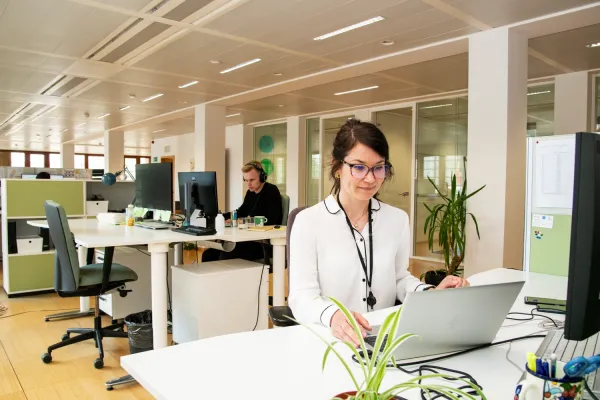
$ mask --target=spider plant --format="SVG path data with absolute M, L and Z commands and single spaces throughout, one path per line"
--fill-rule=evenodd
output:
M 429 176 L 428 179 L 444 202 L 436 205 L 432 207 L 424 203 L 430 215 L 425 219 L 424 232 L 428 237 L 428 245 L 430 251 L 434 251 L 435 238 L 435 234 L 438 234 L 437 242 L 444 256 L 445 267 L 447 275 L 457 275 L 462 271 L 461 264 L 464 258 L 466 245 L 466 240 L 465 229 L 468 215 L 470 216 L 475 225 L 477 236 L 480 239 L 480 235 L 476 217 L 472 213 L 466 212 L 467 200 L 483 189 L 485 185 L 467 195 L 467 181 L 465 180 L 461 190 L 457 190 L 456 175 L 452 174 L 451 189 L 448 195 L 444 195 Z
M 378 334 L 374 349 L 381 349 L 385 335 L 389 337 L 380 353 L 369 356 L 359 326 L 352 313 L 336 299 L 329 297 L 337 305 L 347 318 L 360 341 L 360 350 L 366 355 L 358 373 L 354 372 L 347 361 L 335 347 L 339 343 L 348 347 L 358 360 L 363 359 L 358 350 L 350 343 L 336 340 L 329 342 L 308 325 L 304 325 L 324 342 L 327 347 L 322 360 L 322 370 L 324 370 L 329 357 L 332 353 L 338 358 L 350 377 L 354 386 L 353 390 L 332 399 L 359 400 L 391 400 L 403 392 L 413 389 L 421 389 L 428 394 L 442 394 L 453 400 L 466 399 L 476 399 L 473 395 L 454 387 L 441 384 L 439 380 L 444 378 L 463 381 L 466 385 L 472 388 L 471 393 L 476 393 L 484 400 L 485 396 L 477 386 L 464 379 L 451 377 L 444 374 L 432 374 L 415 377 L 386 389 L 381 388 L 382 382 L 389 368 L 395 368 L 396 362 L 393 354 L 396 348 L 402 344 L 408 339 L 417 336 L 409 333 L 396 337 L 401 308 L 387 316 Z M 424 383 L 428 380 L 432 383 Z

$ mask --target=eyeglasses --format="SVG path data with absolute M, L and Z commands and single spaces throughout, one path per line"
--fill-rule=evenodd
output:
M 363 164 L 353 164 L 343 161 L 343 163 L 349 166 L 351 171 L 352 176 L 358 179 L 363 179 L 367 176 L 369 172 L 373 171 L 373 175 L 375 179 L 382 179 L 386 178 L 390 170 L 391 165 L 387 164 L 377 165 L 371 168 Z

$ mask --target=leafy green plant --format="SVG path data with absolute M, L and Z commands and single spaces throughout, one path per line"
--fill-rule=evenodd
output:
M 367 355 L 360 367 L 360 373 L 354 373 L 347 361 L 334 346 L 341 343 L 349 348 L 358 360 L 363 359 L 357 349 L 350 343 L 336 340 L 329 342 L 308 325 L 303 325 L 321 339 L 327 347 L 322 360 L 322 370 L 324 370 L 329 357 L 332 353 L 338 358 L 352 380 L 354 387 L 353 393 L 346 396 L 345 400 L 391 400 L 403 392 L 413 389 L 421 389 L 428 394 L 433 390 L 455 400 L 464 399 L 475 399 L 475 397 L 455 387 L 442 385 L 439 380 L 443 378 L 464 381 L 463 387 L 468 386 L 484 400 L 485 396 L 478 387 L 466 379 L 451 377 L 444 374 L 435 374 L 423 375 L 413 378 L 384 390 L 380 387 L 389 367 L 395 368 L 396 362 L 393 354 L 396 348 L 412 337 L 419 338 L 418 336 L 409 333 L 396 337 L 401 308 L 387 316 L 378 334 L 374 349 L 381 349 L 384 338 L 389 337 L 380 353 L 369 356 L 366 345 L 357 322 L 351 312 L 335 298 L 329 297 L 345 315 L 360 341 L 360 348 L 363 354 Z M 434 381 L 431 383 L 423 383 L 426 381 Z M 332 399 L 340 399 L 338 396 Z
M 451 189 L 448 195 L 444 195 L 429 176 L 428 179 L 444 202 L 431 207 L 425 203 L 424 205 L 430 213 L 426 219 L 424 227 L 424 233 L 427 234 L 429 250 L 434 252 L 435 234 L 438 233 L 438 238 L 437 242 L 443 253 L 446 271 L 446 275 L 457 275 L 463 270 L 460 266 L 464 258 L 466 243 L 466 238 L 465 229 L 468 215 L 470 216 L 475 225 L 477 235 L 480 239 L 480 235 L 476 217 L 466 210 L 467 200 L 483 189 L 485 185 L 467 195 L 467 181 L 465 180 L 461 190 L 457 190 L 456 179 L 456 175 L 452 174 Z
M 197 247 L 197 243 L 193 242 L 184 242 L 183 247 L 184 250 L 197 250 L 198 246 Z

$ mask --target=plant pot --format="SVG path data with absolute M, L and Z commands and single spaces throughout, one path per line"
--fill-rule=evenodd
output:
M 357 392 L 355 391 L 348 391 L 350 392 L 345 392 L 337 395 L 333 397 L 335 399 L 346 400 L 352 396 L 356 395 Z M 399 400 L 406 400 L 404 397 L 396 396 L 395 395 L 394 399 Z
M 425 283 L 428 284 L 436 286 L 440 284 L 441 282 L 447 275 L 446 271 L 442 270 L 437 270 L 435 271 L 429 271 L 425 273 Z

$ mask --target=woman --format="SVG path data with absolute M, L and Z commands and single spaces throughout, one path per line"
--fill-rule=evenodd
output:
M 303 323 L 319 322 L 330 327 L 333 335 L 339 339 L 358 345 L 359 341 L 345 316 L 327 297 L 334 297 L 352 311 L 362 329 L 363 337 L 371 327 L 361 313 L 394 306 L 397 299 L 403 301 L 409 291 L 459 287 L 469 285 L 466 280 L 452 276 L 447 277 L 435 288 L 422 283 L 408 272 L 410 235 L 408 214 L 401 210 L 381 202 L 375 197 L 384 182 L 392 177 L 393 173 L 389 158 L 389 146 L 383 133 L 373 124 L 353 119 L 343 125 L 335 137 L 332 155 L 331 176 L 334 182 L 331 194 L 322 202 L 299 213 L 295 220 L 290 239 L 290 285 L 289 304 L 296 319 Z

